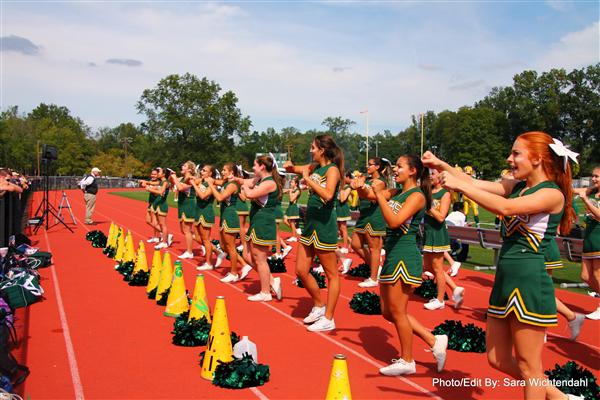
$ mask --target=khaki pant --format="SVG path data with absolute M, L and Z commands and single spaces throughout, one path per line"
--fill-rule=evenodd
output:
M 92 215 L 95 207 L 96 199 L 96 194 L 86 193 L 85 192 L 84 197 L 86 208 L 85 223 L 89 223 L 93 222 L 92 219 Z

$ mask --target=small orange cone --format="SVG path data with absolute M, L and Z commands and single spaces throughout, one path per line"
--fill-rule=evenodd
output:
M 209 305 L 205 287 L 204 278 L 203 274 L 198 274 L 197 277 L 193 295 L 192 302 L 188 319 L 188 323 L 193 318 L 200 320 L 204 315 L 208 322 L 211 323 L 211 318 Z
M 176 317 L 180 315 L 180 314 L 189 310 L 189 303 L 183 275 L 182 265 L 180 261 L 175 261 L 174 276 L 173 280 L 167 301 L 167 305 L 164 314 L 165 316 Z
M 225 298 L 222 296 L 217 296 L 211 329 L 208 340 L 208 346 L 205 354 L 201 371 L 201 377 L 212 381 L 214 378 L 214 372 L 219 361 L 224 362 L 229 362 L 233 360 L 231 339 L 225 303 Z
M 146 287 L 146 292 L 149 293 L 156 289 L 157 289 L 161 273 L 162 266 L 161 255 L 160 250 L 155 250 L 153 255 L 152 266 L 147 286 Z
M 134 270 L 133 270 L 132 274 L 134 274 L 139 271 L 148 272 L 147 257 L 146 259 L 145 248 L 143 241 L 140 241 L 140 243 L 138 249 Z
M 342 354 L 335 354 L 331 371 L 329 384 L 326 397 L 326 400 L 351 400 L 352 398 L 350 388 L 346 358 L 346 356 Z
M 157 302 L 162 299 L 162 295 L 165 291 L 171 287 L 173 276 L 173 269 L 171 261 L 171 257 L 169 252 L 166 252 L 164 256 L 163 261 L 162 267 L 156 294 L 156 300 Z

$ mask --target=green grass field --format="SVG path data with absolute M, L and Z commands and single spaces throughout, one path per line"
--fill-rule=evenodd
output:
M 581 282 L 580 277 L 581 264 L 563 260 L 565 267 L 554 271 L 554 281 L 556 288 L 561 283 L 574 283 Z M 471 245 L 469 251 L 469 256 L 467 261 L 462 266 L 471 270 L 476 266 L 486 266 L 493 265 L 493 250 L 484 249 L 478 246 Z M 139 190 L 141 191 L 109 192 L 109 194 L 115 195 L 146 202 L 148 198 L 148 192 Z M 489 224 L 488 228 L 494 225 L 495 215 L 480 207 L 480 221 L 484 224 Z M 306 204 L 308 197 L 307 191 L 303 191 L 300 199 L 299 204 Z M 177 208 L 176 202 L 174 202 L 172 193 L 170 193 L 168 199 L 169 206 L 173 208 Z M 282 198 L 284 211 L 287 206 L 289 199 L 287 194 Z M 585 289 L 574 288 L 569 290 L 576 292 L 587 293 Z M 578 198 L 578 206 L 580 211 L 584 209 L 582 202 Z M 288 227 L 282 224 L 281 231 L 289 231 Z M 215 214 L 219 216 L 219 207 L 215 207 Z M 493 274 L 493 271 L 481 271 L 486 273 Z M 472 214 L 467 218 L 472 222 Z M 353 228 L 349 228 L 350 235 Z

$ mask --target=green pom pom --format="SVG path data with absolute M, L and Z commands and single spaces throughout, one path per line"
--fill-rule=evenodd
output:
M 137 271 L 136 273 L 132 275 L 130 280 L 129 283 L 130 286 L 146 286 L 148 283 L 150 273 L 147 271 Z
M 157 288 L 155 288 L 150 291 L 150 292 L 147 293 L 148 299 L 155 300 L 156 298 Z
M 286 266 L 283 258 L 279 258 L 274 256 L 267 258 L 267 262 L 269 266 L 271 274 L 272 273 L 283 273 L 287 272 Z
M 129 279 L 128 278 L 132 273 L 135 266 L 133 262 L 131 261 L 124 262 L 120 261 L 115 269 L 118 272 L 124 276 L 124 280 L 128 281 Z
M 362 264 L 352 268 L 348 271 L 348 275 L 355 277 L 367 278 L 370 277 L 371 272 L 369 267 L 366 263 L 362 263 Z
M 215 239 L 214 239 L 212 240 L 211 241 L 211 242 L 215 248 L 216 249 L 219 251 L 223 251 L 220 245 L 220 244 L 219 240 Z
M 95 231 L 88 232 L 86 235 L 86 240 L 92 242 L 92 246 L 97 248 L 106 246 L 107 238 L 103 232 L 99 230 L 95 230 Z
M 115 254 L 116 254 L 116 250 L 114 247 L 110 246 L 108 247 L 107 247 L 103 250 L 103 254 L 107 256 L 109 258 L 114 258 Z
M 166 306 L 168 297 L 170 292 L 170 287 L 163 292 L 161 297 L 159 298 L 161 299 L 156 301 L 157 305 L 162 306 Z
M 464 352 L 469 352 L 484 353 L 486 350 L 485 331 L 471 323 L 464 326 L 461 321 L 447 320 L 435 327 L 432 333 L 435 335 L 448 335 L 448 349 Z
M 315 271 L 316 270 L 312 269 L 311 268 L 310 273 L 316 281 L 318 285 L 319 288 L 322 289 L 327 288 L 326 280 L 326 276 L 323 273 Z M 304 288 L 302 281 L 298 278 L 293 282 L 299 287 Z
M 361 314 L 374 315 L 381 315 L 381 304 L 380 297 L 375 292 L 365 291 L 364 292 L 355 294 L 349 303 L 352 310 L 357 313 Z
M 194 318 L 188 322 L 189 312 L 184 312 L 175 318 L 172 334 L 173 334 L 172 343 L 179 346 L 193 347 L 207 345 L 211 328 L 211 325 L 204 316 L 199 320 Z M 230 332 L 230 335 L 232 346 L 240 340 L 238 335 L 234 332 Z
M 428 280 L 423 280 L 422 284 L 414 290 L 414 293 L 425 299 L 431 299 L 436 298 L 438 294 L 437 289 L 437 285 L 433 279 L 426 279 Z M 444 300 L 448 300 L 447 294 L 444 294 Z
M 591 400 L 600 398 L 600 388 L 594 375 L 588 370 L 580 366 L 575 361 L 569 361 L 562 366 L 555 364 L 555 369 L 544 371 L 550 381 L 556 382 L 555 386 L 562 392 L 566 394 L 570 394 L 582 396 L 587 400 Z
M 225 388 L 239 389 L 264 385 L 269 379 L 270 373 L 268 365 L 256 364 L 251 355 L 246 354 L 240 359 L 234 358 L 233 361 L 226 363 L 219 362 L 215 370 L 213 382 L 214 385 Z

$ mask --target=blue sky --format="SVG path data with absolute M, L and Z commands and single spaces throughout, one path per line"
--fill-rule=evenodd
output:
M 388 129 L 395 133 L 410 124 L 411 116 L 426 111 L 454 110 L 483 98 L 492 87 L 510 85 L 514 75 L 530 68 L 541 72 L 554 68 L 577 69 L 600 61 L 600 7 L 597 1 L 560 2 L 556 1 L 456 1 L 400 2 L 384 1 L 338 2 L 243 1 L 229 2 L 97 2 L 1 1 L 0 108 L 16 105 L 25 113 L 42 102 L 66 106 L 91 127 L 114 126 L 122 122 L 141 122 L 143 117 L 136 114 L 135 105 L 143 90 L 151 87 L 168 74 L 189 72 L 218 82 L 224 90 L 236 92 L 243 115 L 249 115 L 256 130 L 293 126 L 302 130 L 320 127 L 321 120 L 329 116 L 340 116 L 356 121 L 355 131 L 364 131 L 364 116 L 358 113 L 368 108 L 371 133 Z

